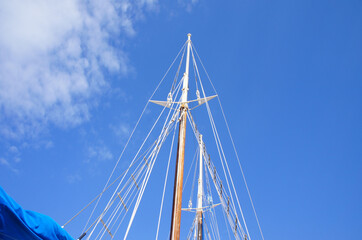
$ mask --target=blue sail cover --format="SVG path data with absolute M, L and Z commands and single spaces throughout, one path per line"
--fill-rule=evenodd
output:
M 51 218 L 45 215 L 31 211 L 25 210 L 19 205 L 0 187 L 0 240 L 75 240 Z

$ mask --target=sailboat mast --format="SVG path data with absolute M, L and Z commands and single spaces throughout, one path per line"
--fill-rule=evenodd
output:
M 197 205 L 197 221 L 198 225 L 197 230 L 197 240 L 202 240 L 203 236 L 203 212 L 202 208 L 203 190 L 202 186 L 203 184 L 203 164 L 202 162 L 203 156 L 202 152 L 203 148 L 202 136 L 203 135 L 199 134 L 199 173 L 198 186 Z
M 175 178 L 173 200 L 173 204 L 172 215 L 170 236 L 170 240 L 179 240 L 180 236 L 181 214 L 182 198 L 183 182 L 184 164 L 185 144 L 187 115 L 188 107 L 187 101 L 188 93 L 189 67 L 189 63 L 191 43 L 191 34 L 188 34 L 187 47 L 186 69 L 183 78 L 183 86 L 181 99 L 180 114 L 179 132 L 178 141 L 178 146 L 176 163 Z

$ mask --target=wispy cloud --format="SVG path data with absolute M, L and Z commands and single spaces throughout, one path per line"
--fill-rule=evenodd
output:
M 91 99 L 100 94 L 109 84 L 104 78 L 104 72 L 127 74 L 129 67 L 127 56 L 124 50 L 125 39 L 136 34 L 134 23 L 143 17 L 143 10 L 156 8 L 156 1 L 150 0 L 142 0 L 134 1 L 122 0 L 118 1 L 102 0 L 78 1 L 74 0 L 54 1 L 44 0 L 28 1 L 12 0 L 14 1 L 0 1 L 0 78 L 0 134 L 8 138 L 21 138 L 25 136 L 37 135 L 45 126 L 51 124 L 61 127 L 67 127 L 77 125 L 89 119 L 92 105 Z
M 19 170 L 12 166 L 12 164 L 7 160 L 3 158 L 0 158 L 0 165 L 2 165 L 6 167 L 12 171 L 13 172 L 17 174 L 19 173 Z
M 20 155 L 21 155 L 19 150 L 18 147 L 14 146 L 10 146 L 8 149 L 7 153 L 8 151 L 8 154 L 7 155 L 12 157 L 13 161 L 16 163 L 22 162 L 21 161 Z
M 115 159 L 112 153 L 107 146 L 106 147 L 103 143 L 99 143 L 99 144 L 88 147 L 86 151 L 86 157 L 83 162 L 85 164 L 88 174 L 92 175 L 93 176 L 97 175 L 101 173 L 100 168 L 100 166 L 105 164 L 107 162 L 112 162 L 110 161 Z M 69 178 L 68 181 L 69 183 Z
M 120 124 L 116 125 L 110 125 L 110 128 L 114 133 L 119 141 L 123 144 L 129 137 L 132 129 L 130 128 L 129 124 L 122 122 Z
M 10 146 L 8 149 L 8 151 L 14 154 L 19 154 L 19 151 L 17 147 L 15 146 Z
M 103 161 L 110 160 L 114 157 L 113 156 L 109 149 L 105 146 L 97 146 L 93 147 L 89 147 L 88 150 L 88 159 L 93 159 L 96 161 Z
M 199 1 L 200 0 L 178 0 L 178 2 L 181 6 L 185 8 L 187 12 L 191 12 L 193 8 Z

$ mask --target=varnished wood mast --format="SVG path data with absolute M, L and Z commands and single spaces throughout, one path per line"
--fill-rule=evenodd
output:
M 191 34 L 188 34 L 187 52 L 186 65 L 186 69 L 183 77 L 182 102 L 180 109 L 180 118 L 178 142 L 178 149 L 176 163 L 175 178 L 173 200 L 173 204 L 170 236 L 170 240 L 179 240 L 180 236 L 181 215 L 182 199 L 183 181 L 184 165 L 185 143 L 186 131 L 187 113 L 188 109 L 187 100 L 188 90 L 189 68 L 189 64 L 191 41 Z

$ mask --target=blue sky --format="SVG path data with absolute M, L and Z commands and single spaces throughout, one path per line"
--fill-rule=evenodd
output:
M 49 215 L 60 224 L 65 222 L 101 191 L 128 137 L 152 92 L 185 41 L 187 33 L 192 33 L 192 40 L 220 96 L 230 126 L 254 201 L 265 239 L 361 239 L 362 205 L 362 124 L 362 3 L 358 1 L 232 1 L 224 2 L 199 0 L 159 1 L 63 1 L 39 1 L 31 3 L 26 1 L 0 2 L 0 184 L 22 207 Z M 66 229 L 75 237 L 79 235 L 87 218 L 83 218 Z M 251 215 L 250 224 L 253 239 L 261 239 Z M 150 229 L 144 233 L 134 232 L 133 239 L 147 238 L 154 231 Z M 137 140 L 151 127 L 146 122 L 136 135 Z M 167 98 L 167 89 L 157 93 L 158 98 Z M 150 120 L 157 107 L 152 107 L 145 118 Z M 155 179 L 156 186 L 162 181 Z

